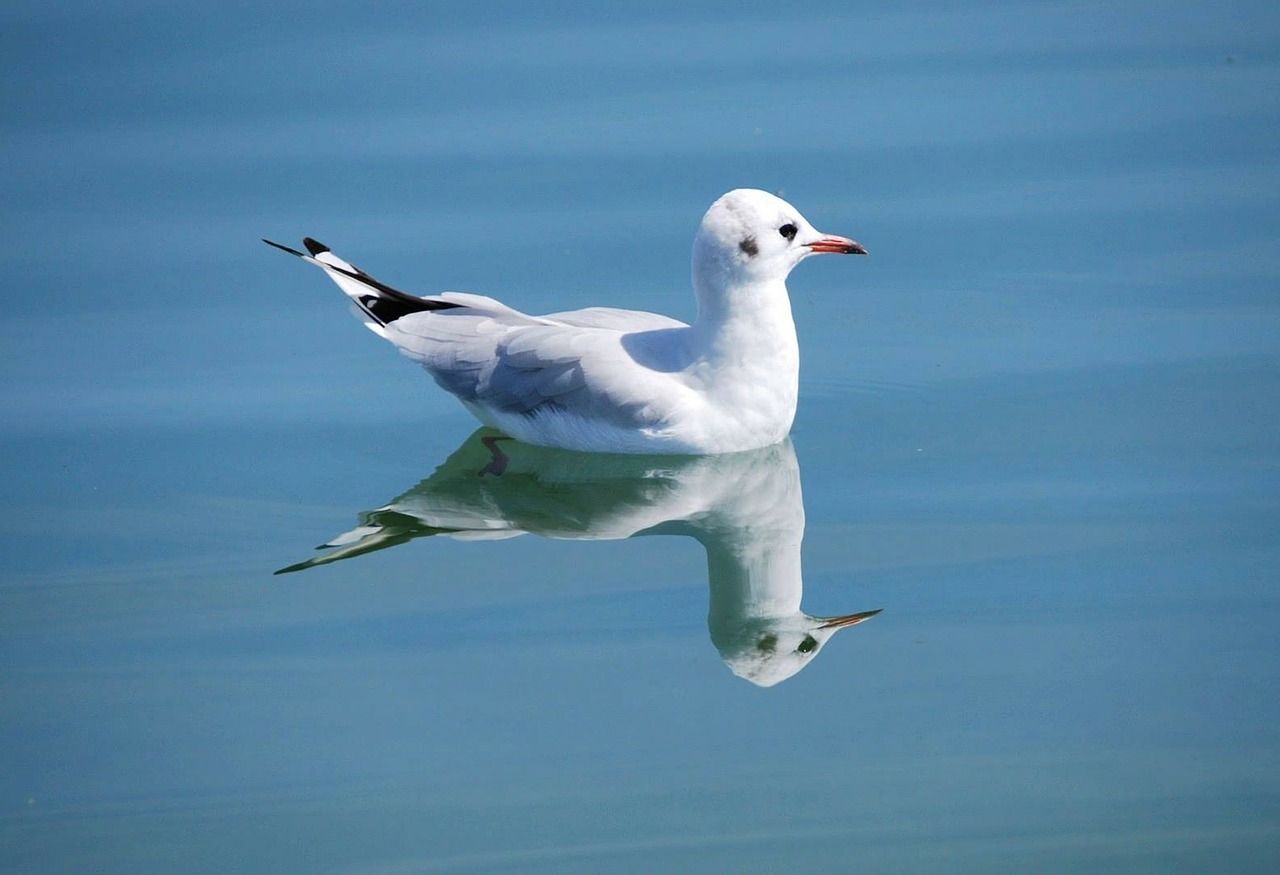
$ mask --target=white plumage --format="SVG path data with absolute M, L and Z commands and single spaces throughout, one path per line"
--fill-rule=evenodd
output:
M 379 508 L 359 513 L 359 525 L 322 545 L 331 551 L 276 572 L 291 573 L 403 544 L 416 538 L 441 536 L 471 541 L 488 541 L 532 534 L 567 540 L 607 540 L 655 536 L 685 536 L 695 538 L 706 552 L 709 591 L 708 632 L 723 660 L 735 674 L 763 687 L 780 683 L 812 663 L 836 631 L 859 624 L 879 613 L 878 609 L 835 616 L 814 616 L 803 610 L 802 547 L 805 523 L 800 471 L 790 440 L 749 452 L 693 457 L 585 454 L 508 442 L 481 428 L 420 483 Z
M 452 292 L 421 299 L 384 285 L 308 237 L 308 254 L 266 241 L 322 267 L 352 300 L 367 326 L 419 363 L 482 422 L 526 443 L 594 452 L 692 454 L 732 452 L 772 445 L 787 436 L 795 414 L 799 355 L 785 281 L 792 268 L 808 255 L 821 252 L 866 253 L 850 239 L 818 233 L 790 204 L 765 192 L 740 188 L 719 198 L 705 214 L 694 241 L 692 268 L 698 311 L 693 325 L 652 313 L 599 307 L 540 316 L 527 315 L 486 296 Z

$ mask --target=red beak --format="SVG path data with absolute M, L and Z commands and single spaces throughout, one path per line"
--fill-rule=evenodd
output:
M 859 624 L 871 618 L 880 613 L 882 609 L 876 609 L 852 614 L 828 618 L 818 627 L 822 629 L 838 629 Z
M 863 255 L 868 254 L 867 249 L 860 244 L 848 238 L 832 235 L 827 235 L 807 245 L 813 253 L 821 253 L 856 254 Z

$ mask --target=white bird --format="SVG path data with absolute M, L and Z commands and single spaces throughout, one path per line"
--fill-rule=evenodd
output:
M 321 267 L 356 304 L 356 314 L 367 326 L 425 368 L 439 385 L 456 396 L 481 422 L 526 443 L 582 451 L 643 454 L 707 454 L 742 451 L 772 445 L 789 434 L 797 403 L 799 352 L 785 279 L 798 263 L 814 253 L 866 254 L 866 248 L 848 238 L 820 233 L 791 205 L 768 192 L 741 188 L 723 195 L 708 209 L 694 239 L 691 270 L 698 314 L 692 325 L 653 313 L 598 307 L 533 317 L 487 297 L 454 291 L 419 299 L 379 282 L 309 237 L 303 241 L 309 255 L 268 240 L 264 241 Z
M 802 610 L 803 585 L 801 557 L 805 520 L 799 465 L 790 440 L 749 452 L 692 457 L 586 454 L 512 443 L 509 455 L 495 444 L 504 438 L 482 429 L 475 433 L 426 479 L 380 508 L 360 513 L 358 526 L 323 545 L 333 551 L 276 572 L 295 572 L 391 547 L 422 537 L 441 536 L 471 541 L 499 540 L 529 534 L 565 540 L 615 540 L 662 535 L 693 537 L 706 549 L 709 594 L 708 629 L 712 643 L 733 673 L 763 687 L 777 684 L 808 666 L 838 630 L 862 623 L 881 612 L 875 609 L 837 616 L 814 616 Z M 524 570 L 512 569 L 511 585 L 522 586 Z

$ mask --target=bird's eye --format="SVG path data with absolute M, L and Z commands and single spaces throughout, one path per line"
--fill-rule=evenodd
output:
M 818 643 L 817 641 L 812 635 L 806 635 L 796 649 L 800 653 L 807 654 L 817 649 Z
M 781 236 L 790 241 L 794 239 L 798 230 L 796 224 L 788 223 L 782 226 L 778 229 Z

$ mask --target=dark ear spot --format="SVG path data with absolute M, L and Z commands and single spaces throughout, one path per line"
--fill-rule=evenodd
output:
M 750 257 L 756 256 L 759 251 L 758 246 L 754 237 L 746 237 L 740 242 L 739 246 L 740 250 Z

